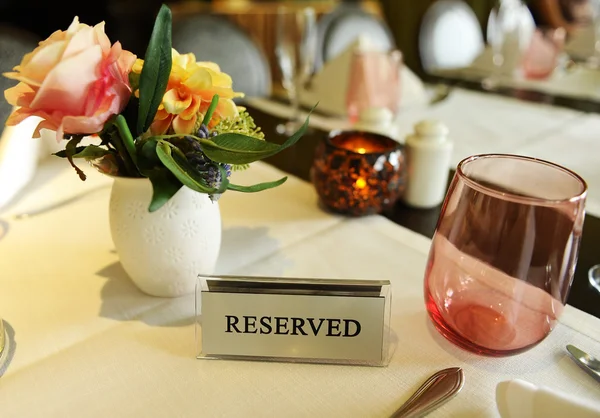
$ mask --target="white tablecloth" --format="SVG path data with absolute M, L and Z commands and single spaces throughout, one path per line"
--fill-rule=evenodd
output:
M 530 79 L 521 74 L 513 74 L 509 69 L 502 69 L 503 73 L 496 79 L 500 86 L 509 88 L 530 90 L 546 94 L 568 97 L 576 99 L 600 100 L 600 70 L 588 64 L 581 62 L 566 68 L 567 56 L 565 55 L 560 59 L 556 69 L 547 79 Z M 495 72 L 492 58 L 493 54 L 491 49 L 488 45 L 468 67 L 436 70 L 431 73 L 437 76 L 479 82 L 491 76 Z
M 418 121 L 426 119 L 438 119 L 448 125 L 454 146 L 450 168 L 454 168 L 463 159 L 474 154 L 497 153 L 521 154 L 544 159 L 561 164 L 583 176 L 589 188 L 587 209 L 590 214 L 600 217 L 600 165 L 597 161 L 600 154 L 600 138 L 595 134 L 600 127 L 600 114 L 589 114 L 559 107 L 522 101 L 487 93 L 483 93 L 459 89 L 454 89 L 446 100 L 432 106 L 407 108 L 401 110 L 396 120 L 397 138 L 400 142 L 413 131 L 413 127 Z M 345 120 L 314 115 L 311 119 L 314 126 L 327 130 L 345 128 L 350 128 Z M 284 105 L 263 100 L 252 100 L 253 105 L 280 117 L 290 116 L 290 110 Z
M 109 180 L 89 170 L 90 179 L 82 184 L 65 162 L 58 159 L 44 165 L 24 198 L 0 215 L 11 224 L 7 235 L 0 242 L 0 315 L 15 329 L 16 349 L 13 360 L 0 382 L 0 417 L 250 417 L 387 417 L 432 373 L 444 367 L 459 366 L 465 369 L 466 383 L 460 395 L 431 416 L 497 417 L 493 391 L 497 382 L 517 377 L 591 399 L 600 398 L 600 386 L 568 359 L 564 347 L 571 343 L 589 352 L 600 354 L 600 320 L 568 306 L 556 330 L 542 343 L 523 355 L 499 359 L 480 357 L 462 351 L 441 338 L 427 321 L 421 285 L 430 241 L 380 217 L 348 219 L 322 212 L 311 185 L 293 178 L 280 188 L 254 195 L 226 193 L 220 201 L 223 218 L 223 245 L 218 269 L 220 273 L 276 276 L 390 279 L 393 287 L 392 326 L 396 347 L 390 366 L 384 368 L 197 360 L 194 356 L 193 295 L 176 299 L 163 299 L 146 296 L 137 290 L 122 271 L 110 240 L 107 216 L 109 188 L 102 188 L 71 204 L 25 220 L 13 220 L 10 215 L 83 190 L 109 184 Z M 236 173 L 238 182 L 251 183 L 282 174 L 260 162 L 244 173 Z

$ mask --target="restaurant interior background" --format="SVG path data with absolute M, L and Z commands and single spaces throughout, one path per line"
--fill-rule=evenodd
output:
M 388 417 L 436 370 L 459 365 L 467 378 L 460 400 L 440 407 L 436 416 L 520 418 L 520 400 L 505 410 L 496 385 L 521 379 L 568 394 L 536 403 L 558 412 L 555 401 L 575 395 L 598 400 L 600 371 L 584 373 L 567 354 L 567 345 L 600 355 L 600 0 L 147 0 L 0 0 L 0 73 L 7 73 L 53 31 L 66 29 L 75 17 L 90 26 L 104 20 L 107 37 L 143 58 L 160 5 L 167 2 L 173 17 L 173 47 L 182 53 L 193 52 L 198 61 L 215 61 L 233 79 L 233 90 L 247 94 L 241 100 L 268 141 L 281 144 L 319 102 L 299 143 L 233 174 L 231 165 L 219 175 L 252 185 L 289 175 L 286 184 L 263 193 L 222 193 L 210 219 L 181 221 L 172 243 L 165 244 L 165 224 L 177 221 L 177 205 L 166 206 L 159 224 L 139 227 L 148 214 L 146 202 L 126 205 L 113 197 L 120 177 L 104 176 L 86 165 L 87 181 L 79 181 L 65 160 L 57 162 L 54 136 L 30 142 L 31 123 L 7 127 L 0 143 L 0 416 L 118 416 L 201 416 Z M 198 329 L 202 329 L 196 296 L 198 262 L 184 266 L 185 248 L 212 250 L 211 270 L 220 275 L 389 280 L 394 294 L 389 326 L 394 347 L 389 366 L 380 369 L 239 362 L 196 362 Z M 316 16 L 314 54 L 303 54 L 307 31 L 280 25 L 290 10 L 298 26 Z M 139 228 L 137 245 L 145 250 L 125 252 L 116 242 Z M 139 283 L 126 265 L 128 256 L 145 280 L 162 288 L 154 293 Z M 3 122 L 15 108 L 2 99 L 0 118 Z M 116 207 L 122 210 L 123 224 L 113 228 L 112 219 Z M 206 239 L 202 225 L 210 224 L 218 239 Z M 0 89 L 12 88 L 16 81 L 0 76 Z M 541 409 L 529 417 L 548 417 Z
M 11 0 L 1 0 L 0 5 L 0 21 L 8 27 L 14 27 L 26 31 L 35 38 L 43 39 L 57 28 L 67 27 L 71 20 L 71 15 L 78 15 L 82 22 L 106 21 L 106 30 L 110 38 L 119 39 L 140 57 L 144 54 L 146 42 L 151 31 L 154 18 L 162 2 L 174 7 L 175 13 L 190 15 L 218 10 L 219 12 L 234 13 L 238 11 L 245 14 L 244 18 L 239 18 L 237 22 L 245 29 L 250 29 L 251 36 L 260 44 L 260 40 L 252 32 L 252 27 L 256 25 L 259 13 L 249 10 L 258 5 L 266 13 L 271 13 L 280 5 L 288 5 L 296 7 L 315 7 L 323 13 L 331 12 L 339 8 L 356 7 L 385 21 L 394 38 L 397 47 L 402 51 L 405 63 L 418 74 L 423 75 L 418 46 L 418 34 L 421 21 L 426 11 L 435 0 L 246 0 L 188 0 L 169 2 L 153 0 L 111 0 L 88 2 L 72 0 L 22 2 Z M 485 31 L 489 14 L 495 4 L 495 0 L 464 0 L 473 10 Z M 2 59 L 0 70 L 7 71 L 15 64 L 9 59 Z M 71 10 L 72 14 L 67 14 L 64 10 Z

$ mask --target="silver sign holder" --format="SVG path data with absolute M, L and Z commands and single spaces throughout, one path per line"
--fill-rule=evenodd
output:
M 219 359 L 327 363 L 372 366 L 385 366 L 389 363 L 390 353 L 389 344 L 391 301 L 391 286 L 389 281 L 274 278 L 228 276 L 199 276 L 196 292 L 196 329 L 197 359 Z

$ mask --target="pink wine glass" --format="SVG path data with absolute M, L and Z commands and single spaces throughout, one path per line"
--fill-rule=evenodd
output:
M 427 310 L 437 330 L 450 341 L 469 351 L 490 356 L 502 356 L 520 353 L 538 344 L 552 331 L 563 309 L 573 279 L 585 213 L 584 208 L 587 190 L 586 182 L 572 171 L 545 161 L 515 155 L 481 155 L 470 157 L 460 162 L 445 199 L 431 247 L 425 277 L 425 297 Z
M 397 50 L 386 52 L 373 50 L 365 51 L 356 50 L 353 54 L 346 98 L 348 117 L 351 123 L 357 122 L 361 113 L 370 108 L 383 108 L 388 109 L 395 115 L 399 107 L 400 95 L 400 76 L 403 62 L 402 53 Z

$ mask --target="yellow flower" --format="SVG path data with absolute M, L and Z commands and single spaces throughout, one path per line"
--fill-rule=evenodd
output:
M 213 127 L 224 119 L 238 117 L 238 110 L 233 100 L 237 97 L 243 97 L 243 94 L 234 92 L 232 86 L 232 80 L 230 76 L 222 72 L 217 64 L 210 62 L 197 62 L 193 53 L 180 54 L 172 48 L 172 67 L 166 91 L 150 129 L 152 134 L 157 135 L 166 133 L 169 129 L 178 134 L 188 134 L 193 132 L 198 119 L 202 119 L 209 106 L 214 94 L 219 94 L 219 101 L 208 128 Z M 131 70 L 135 73 L 141 74 L 144 60 L 138 59 Z

